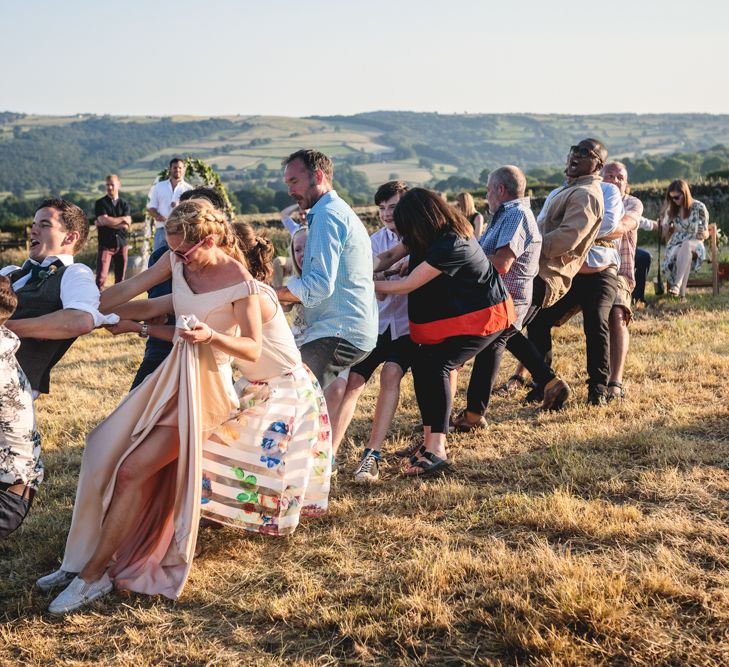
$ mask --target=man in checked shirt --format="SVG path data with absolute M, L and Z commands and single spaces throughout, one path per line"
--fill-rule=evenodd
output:
M 610 376 L 608 384 L 608 401 L 624 396 L 622 378 L 629 345 L 628 325 L 632 317 L 631 296 L 636 283 L 635 278 L 635 265 L 634 261 L 637 242 L 637 227 L 643 211 L 643 202 L 628 194 L 628 175 L 626 166 L 620 162 L 608 162 L 601 171 L 604 182 L 613 184 L 619 189 L 625 211 L 625 216 L 622 221 L 623 234 L 619 239 L 620 266 L 618 270 L 618 285 L 615 300 L 609 316 L 610 342 Z

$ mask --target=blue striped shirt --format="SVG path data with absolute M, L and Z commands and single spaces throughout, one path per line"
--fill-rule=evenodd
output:
M 542 238 L 532 211 L 528 196 L 505 202 L 500 205 L 480 240 L 480 245 L 487 256 L 494 256 L 497 250 L 506 246 L 512 251 L 516 258 L 507 273 L 501 277 L 513 300 L 517 317 L 514 326 L 520 329 L 525 315 L 531 303 L 533 278 L 538 274 Z
M 378 309 L 374 291 L 372 254 L 370 240 L 365 227 L 351 208 L 332 190 L 321 197 L 310 210 L 307 216 L 309 231 L 303 259 L 301 277 L 291 277 L 287 283 L 288 289 L 302 302 L 307 326 L 303 343 L 326 337 L 340 337 L 363 351 L 370 351 L 375 347 L 378 331 Z

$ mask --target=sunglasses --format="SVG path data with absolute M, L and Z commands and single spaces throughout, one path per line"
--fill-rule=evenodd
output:
M 210 238 L 210 236 L 206 236 L 200 241 L 186 251 L 174 250 L 171 252 L 178 257 L 184 263 L 188 263 L 190 256 Z
M 584 158 L 591 157 L 596 159 L 602 162 L 602 159 L 598 153 L 593 149 L 588 148 L 587 146 L 582 146 L 574 145 L 570 147 L 569 153 L 575 155 L 580 158 Z
M 683 195 L 681 194 L 670 194 L 669 196 L 671 200 L 672 200 L 675 202 L 680 202 L 683 197 Z

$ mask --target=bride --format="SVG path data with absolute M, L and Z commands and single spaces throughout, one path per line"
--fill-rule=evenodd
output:
M 135 332 L 175 341 L 168 359 L 122 401 L 115 411 L 88 435 L 62 568 L 36 582 L 43 591 L 69 585 L 49 606 L 50 613 L 64 614 L 106 594 L 114 587 L 176 599 L 183 588 L 193 559 L 201 508 L 209 519 L 265 534 L 284 535 L 295 531 L 301 513 L 318 514 L 326 512 L 331 470 L 331 437 L 323 394 L 312 374 L 304 367 L 274 290 L 252 278 L 244 255 L 225 217 L 204 199 L 194 199 L 178 204 L 164 225 L 170 252 L 146 271 L 103 292 L 102 308 L 123 317 L 112 333 Z M 172 276 L 172 295 L 148 300 L 130 300 Z M 178 319 L 176 327 L 145 323 L 173 310 Z M 231 364 L 234 358 L 244 377 L 233 387 Z

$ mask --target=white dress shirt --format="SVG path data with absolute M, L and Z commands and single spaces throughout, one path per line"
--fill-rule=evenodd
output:
M 377 301 L 379 318 L 378 333 L 383 334 L 389 326 L 391 341 L 409 334 L 408 305 L 407 295 L 390 294 L 383 299 Z M 383 227 L 370 237 L 373 257 L 399 244 L 401 240 L 396 234 Z M 390 276 L 387 280 L 399 280 L 401 276 Z
M 75 263 L 72 255 L 61 254 L 57 256 L 49 256 L 40 263 L 40 267 L 46 267 L 59 259 L 67 268 L 61 277 L 60 296 L 64 309 L 74 309 L 89 313 L 94 321 L 94 328 L 107 324 L 113 324 L 119 321 L 118 315 L 103 315 L 98 310 L 100 301 L 99 292 L 95 282 L 93 273 L 89 267 L 83 264 Z M 24 286 L 30 279 L 32 274 L 29 273 L 12 283 L 12 288 L 16 291 Z M 7 275 L 21 268 L 17 266 L 7 266 L 0 269 L 0 275 Z M 35 260 L 29 259 L 25 263 L 39 264 Z
M 179 202 L 180 197 L 183 193 L 193 189 L 192 185 L 183 180 L 179 181 L 176 187 L 173 190 L 170 179 L 166 179 L 158 182 L 152 186 L 149 195 L 148 208 L 152 208 L 156 209 L 158 213 L 166 218 L 170 215 L 173 209 L 172 202 Z M 157 228 L 164 227 L 164 222 L 154 221 Z

